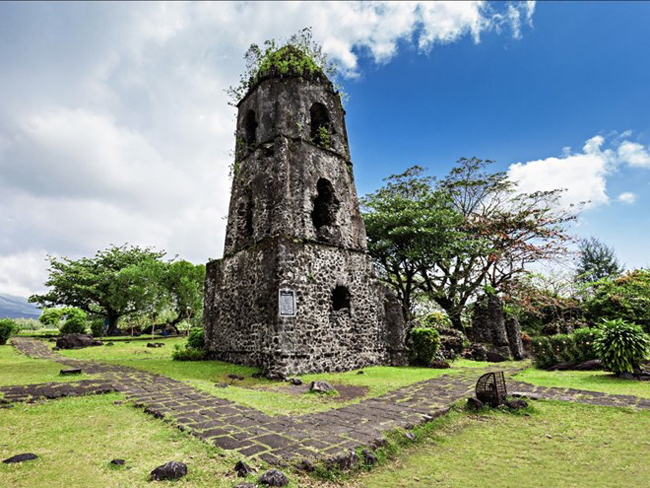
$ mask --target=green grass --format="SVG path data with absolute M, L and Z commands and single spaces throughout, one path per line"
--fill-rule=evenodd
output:
M 534 368 L 530 368 L 516 375 L 515 379 L 523 381 L 540 386 L 570 388 L 609 393 L 612 394 L 633 395 L 645 398 L 650 398 L 650 384 L 646 382 L 616 378 L 613 374 L 601 371 L 547 371 Z
M 534 413 L 530 417 L 497 412 L 482 412 L 478 415 L 461 412 L 454 412 L 437 421 L 438 426 L 422 443 L 400 452 L 398 459 L 348 482 L 345 486 L 375 488 L 407 488 L 424 487 L 467 488 L 550 487 L 559 488 L 580 487 L 625 488 L 635 486 L 646 486 L 650 475 L 647 458 L 650 448 L 650 411 L 634 412 L 624 409 L 552 402 L 535 402 Z
M 271 415 L 282 415 L 321 411 L 362 400 L 358 398 L 343 402 L 335 396 L 321 395 L 289 394 L 289 384 L 282 382 L 272 382 L 263 378 L 255 379 L 251 377 L 259 369 L 215 361 L 171 361 L 171 353 L 175 344 L 185 344 L 186 338 L 172 338 L 155 341 L 166 343 L 163 348 L 146 348 L 146 342 L 117 343 L 113 346 L 105 346 L 60 352 L 66 356 L 81 359 L 90 359 L 137 368 L 187 382 L 196 388 L 259 410 Z M 385 367 L 379 366 L 364 368 L 364 375 L 355 371 L 304 375 L 300 378 L 306 383 L 319 379 L 333 383 L 366 387 L 368 391 L 366 396 L 378 396 L 401 387 L 447 374 L 458 374 L 464 372 L 472 372 L 472 368 L 488 367 L 491 363 L 480 363 L 464 360 L 453 362 L 453 368 L 445 370 L 411 367 Z M 243 381 L 228 379 L 229 373 L 246 377 Z M 216 387 L 215 384 L 229 384 L 227 388 Z M 503 363 L 506 368 L 511 363 Z
M 66 367 L 49 360 L 30 358 L 16 351 L 12 346 L 7 344 L 0 346 L 0 386 L 55 382 L 72 382 L 93 377 L 94 376 L 85 374 L 72 376 L 60 376 L 60 370 Z
M 183 433 L 129 405 L 113 405 L 114 400 L 123 400 L 118 394 L 69 398 L 38 404 L 16 406 L 12 409 L 0 411 L 0 460 L 22 452 L 33 452 L 40 457 L 36 460 L 14 465 L 0 464 L 0 486 L 16 488 L 57 488 L 182 486 L 187 487 L 233 487 L 237 482 L 233 476 L 225 476 L 238 459 L 232 453 L 220 458 L 220 450 Z M 179 482 L 148 482 L 149 473 L 155 467 L 171 460 L 183 461 L 188 465 L 188 476 Z M 114 467 L 108 463 L 115 458 L 126 459 L 125 467 Z

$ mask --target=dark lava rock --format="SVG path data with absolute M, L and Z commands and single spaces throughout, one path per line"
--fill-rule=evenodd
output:
M 364 372 L 365 371 L 361 370 L 357 372 L 357 376 L 358 375 L 364 374 Z
M 253 373 L 252 376 L 253 379 L 258 379 L 263 377 L 263 374 L 260 372 L 255 372 L 257 373 Z
M 303 384 L 302 380 L 299 378 L 291 378 L 289 381 L 292 385 L 299 386 Z
M 564 371 L 574 369 L 575 365 L 575 363 L 565 362 L 561 363 L 556 364 L 549 368 L 548 367 L 549 371 Z
M 60 349 L 60 348 L 55 346 L 55 347 L 52 348 L 53 351 L 59 351 Z
M 476 398 L 472 397 L 471 397 L 467 399 L 467 405 L 468 409 L 473 410 L 478 410 L 484 407 L 484 403 Z
M 83 373 L 81 368 L 71 368 L 69 369 L 64 369 L 60 370 L 60 375 L 64 376 L 69 375 L 75 375 Z
M 93 340 L 91 344 L 91 346 L 102 346 L 103 344 L 104 343 L 100 340 Z
M 216 383 L 215 386 L 219 388 L 228 388 L 229 385 L 225 383 Z
M 104 345 L 107 346 L 114 346 L 114 343 L 112 342 L 108 342 Z
M 446 369 L 450 368 L 450 364 L 446 361 L 437 359 L 435 359 L 431 362 L 430 367 L 436 369 Z
M 159 348 L 164 346 L 164 343 L 154 343 L 148 342 L 150 343 L 147 343 L 146 347 L 151 348 Z
M 93 344 L 93 339 L 91 335 L 85 334 L 74 333 L 65 335 L 57 340 L 56 345 L 59 349 L 73 349 L 89 347 Z
M 6 459 L 2 461 L 3 463 L 8 464 L 15 463 L 19 463 L 31 460 L 34 460 L 38 458 L 38 456 L 32 453 L 24 453 L 22 454 L 16 455 Z
M 513 410 L 517 410 L 521 409 L 526 408 L 528 407 L 528 403 L 525 400 L 521 399 L 513 399 L 515 400 L 510 400 L 505 402 L 505 404 L 509 409 Z
M 374 453 L 367 449 L 363 449 L 365 450 L 362 450 L 362 454 L 364 462 L 365 465 L 371 466 L 375 465 L 378 461 L 378 459 Z
M 120 466 L 125 465 L 125 460 L 123 459 L 114 459 L 110 461 L 110 464 L 115 465 L 116 465 Z
M 171 461 L 155 468 L 151 473 L 151 478 L 154 480 L 175 480 L 181 478 L 187 474 L 187 466 L 181 462 Z
M 342 454 L 333 458 L 328 461 L 328 465 L 331 467 L 335 466 L 344 471 L 348 470 L 357 465 L 359 461 L 359 458 L 355 451 L 350 451 L 350 452 Z
M 507 360 L 509 358 L 506 358 L 503 354 L 493 351 L 488 351 L 486 355 L 486 360 L 489 362 L 502 362 Z
M 636 378 L 634 374 L 627 372 L 617 374 L 618 378 L 623 379 L 635 380 Z
M 601 361 L 597 359 L 594 359 L 577 364 L 573 369 L 583 371 L 598 370 L 602 370 L 603 366 Z
M 283 487 L 288 485 L 289 481 L 287 477 L 280 471 L 275 469 L 271 469 L 262 474 L 258 480 L 258 483 L 261 484 L 274 487 Z
M 234 374 L 230 374 L 229 373 L 228 378 L 234 380 L 239 380 L 241 381 L 245 379 L 243 376 L 241 376 Z
M 236 463 L 236 464 L 234 468 L 235 472 L 237 473 L 238 477 L 245 477 L 249 474 L 253 473 L 253 469 L 246 464 L 242 461 L 241 460 Z
M 305 459 L 301 461 L 296 465 L 297 470 L 298 469 L 309 473 L 316 471 L 314 470 L 316 469 L 314 465 L 310 460 Z
M 336 389 L 329 383 L 325 381 L 312 381 L 310 385 L 309 391 L 313 393 L 323 393 L 336 392 Z
M 485 361 L 487 358 L 487 349 L 482 344 L 474 343 L 462 352 L 462 356 L 467 359 L 478 361 Z

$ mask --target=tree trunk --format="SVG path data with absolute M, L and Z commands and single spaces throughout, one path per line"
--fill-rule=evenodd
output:
M 110 313 L 109 312 L 108 317 L 109 322 L 108 327 L 106 334 L 108 336 L 113 336 L 117 334 L 117 327 L 119 316 L 119 315 L 114 314 Z

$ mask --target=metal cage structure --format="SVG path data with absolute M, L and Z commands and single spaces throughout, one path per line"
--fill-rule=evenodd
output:
M 476 386 L 476 398 L 482 402 L 491 406 L 496 407 L 504 403 L 506 399 L 507 393 L 504 375 L 504 371 L 497 371 L 484 374 L 478 380 Z

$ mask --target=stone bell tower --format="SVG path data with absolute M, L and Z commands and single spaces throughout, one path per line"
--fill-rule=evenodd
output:
M 325 76 L 279 75 L 270 74 L 256 83 L 238 105 L 236 157 L 223 258 L 207 264 L 204 317 L 207 347 L 211 357 L 235 363 L 261 367 L 268 376 L 277 377 L 312 372 L 348 370 L 372 364 L 401 364 L 404 360 L 405 329 L 399 304 L 394 296 L 377 282 L 367 250 L 365 229 L 360 213 L 353 176 L 343 109 L 339 97 Z

